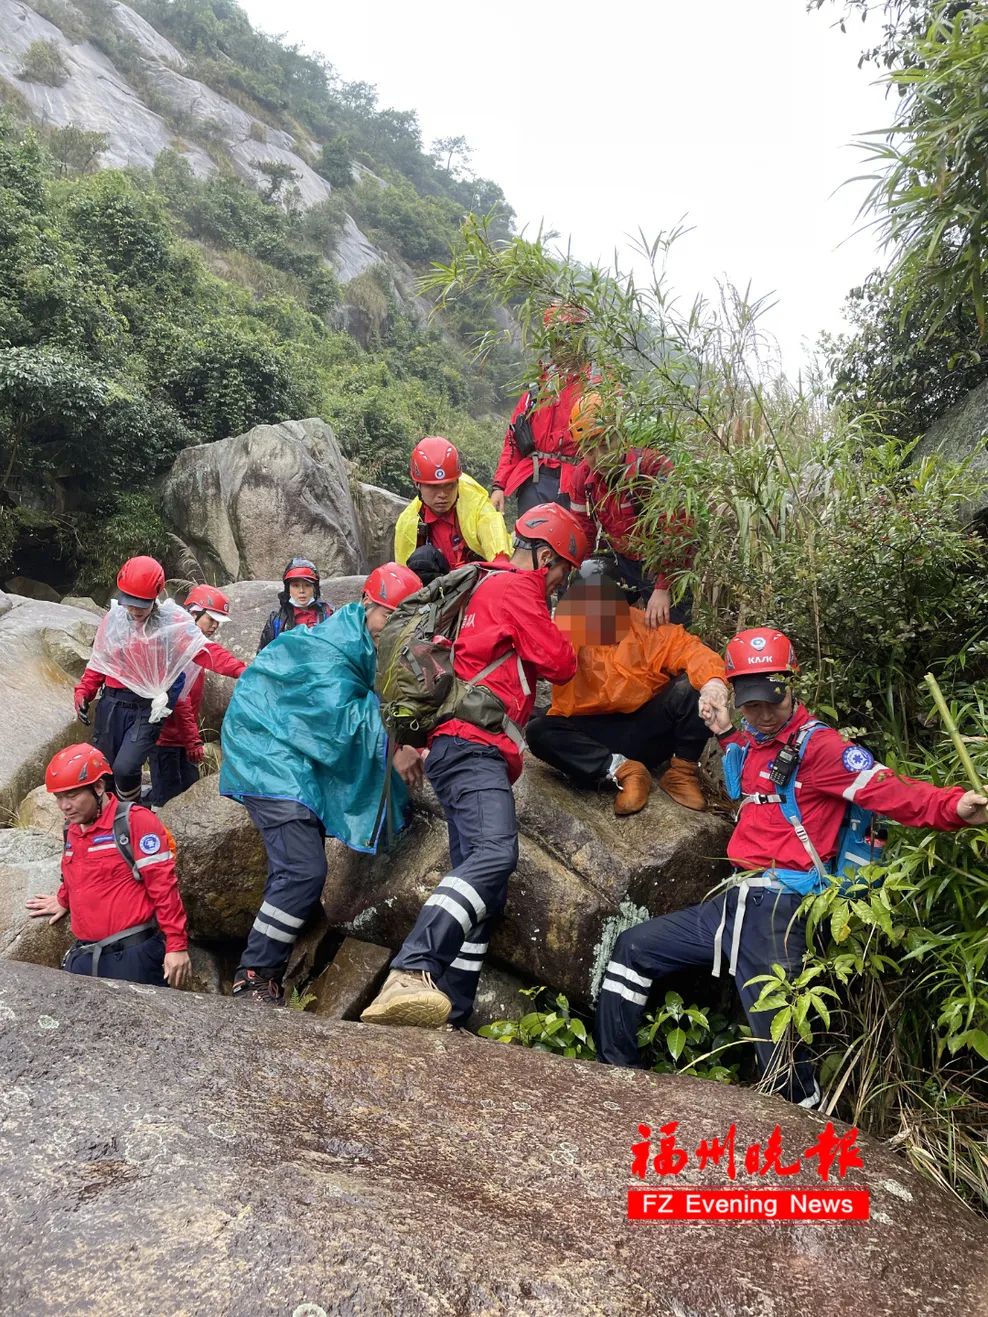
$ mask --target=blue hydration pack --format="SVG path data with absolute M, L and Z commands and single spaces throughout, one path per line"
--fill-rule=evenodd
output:
M 789 890 L 801 895 L 822 891 L 835 880 L 840 881 L 841 895 L 848 895 L 854 888 L 867 886 L 861 880 L 860 871 L 864 866 L 880 863 L 884 842 L 879 836 L 874 812 L 852 802 L 848 804 L 837 840 L 837 850 L 834 858 L 824 863 L 805 830 L 796 796 L 796 784 L 806 747 L 812 735 L 827 724 L 814 720 L 800 727 L 793 744 L 799 758 L 786 784 L 767 794 L 743 794 L 742 775 L 749 748 L 732 742 L 723 756 L 723 772 L 726 788 L 731 799 L 741 801 L 741 808 L 752 805 L 777 805 L 803 845 L 812 866 L 808 871 L 774 868 L 770 871 Z

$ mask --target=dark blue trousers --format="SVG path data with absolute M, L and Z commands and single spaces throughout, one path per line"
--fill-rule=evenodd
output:
M 654 980 L 672 972 L 697 965 L 712 965 L 716 933 L 726 904 L 723 952 L 725 959 L 732 940 L 739 891 L 734 887 L 712 899 L 645 922 L 621 934 L 616 941 L 598 996 L 594 1033 L 599 1061 L 627 1067 L 640 1065 L 637 1034 Z M 764 985 L 745 986 L 752 977 L 769 972 L 774 963 L 793 970 L 802 963 L 806 950 L 805 923 L 792 918 L 802 899 L 796 895 L 769 889 L 750 889 L 740 935 L 735 982 L 753 1033 L 761 1072 L 775 1075 L 775 1090 L 793 1102 L 813 1094 L 815 1081 L 812 1064 L 798 1051 L 793 1065 L 789 1065 L 767 1035 L 774 1010 L 756 1014 L 752 1008 Z
M 560 493 L 560 481 L 561 467 L 545 467 L 540 463 L 538 480 L 530 479 L 520 486 L 516 492 L 518 516 L 522 516 L 533 507 L 543 503 L 556 503 L 568 508 L 570 504 L 570 496 Z
M 648 574 L 642 561 L 615 553 L 616 564 L 622 581 L 632 591 L 637 591 L 640 605 L 645 606 L 653 591 L 655 586 L 655 573 Z M 692 594 L 688 592 L 679 602 L 672 605 L 670 609 L 670 623 L 689 626 L 692 618 Z
M 164 936 L 158 933 L 142 942 L 119 949 L 113 948 L 103 948 L 99 959 L 97 977 L 127 981 L 161 987 L 167 986 L 163 973 L 163 962 L 165 951 Z M 77 945 L 68 950 L 61 967 L 72 974 L 91 975 L 92 951 L 81 951 Z
M 148 719 L 152 702 L 125 690 L 104 686 L 96 708 L 93 744 L 105 755 L 113 770 L 116 793 L 121 799 L 136 799 L 140 791 L 142 768 L 157 740 L 161 723 L 149 724 Z
M 443 808 L 448 827 L 451 868 L 427 900 L 415 924 L 392 963 L 393 969 L 428 971 L 453 1003 L 450 1022 L 464 1024 L 471 1014 L 492 924 L 505 905 L 509 879 L 518 862 L 518 829 L 513 796 L 504 757 L 495 748 L 454 736 L 440 736 L 434 740 L 426 761 L 426 774 Z
M 318 817 L 302 804 L 245 796 L 243 803 L 263 839 L 268 859 L 268 871 L 263 900 L 250 932 L 238 971 L 255 970 L 262 976 L 280 981 L 288 963 L 292 949 L 308 917 L 320 900 L 327 873 L 324 829 Z
M 153 806 L 159 807 L 188 790 L 199 778 L 199 769 L 189 759 L 184 749 L 179 746 L 153 746 L 149 753 L 149 763 L 152 788 L 150 800 Z

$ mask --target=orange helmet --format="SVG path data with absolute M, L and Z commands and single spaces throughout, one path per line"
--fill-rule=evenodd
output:
M 86 786 L 92 786 L 104 777 L 112 776 L 112 769 L 102 752 L 87 742 L 68 746 L 55 754 L 48 765 L 45 776 L 45 785 L 48 792 L 54 794 L 77 790 Z
M 205 612 L 219 622 L 227 621 L 230 617 L 230 604 L 226 595 L 214 587 L 206 585 L 200 585 L 193 588 L 186 598 L 184 606 L 187 611 L 193 614 Z
M 748 701 L 781 702 L 788 688 L 785 677 L 799 673 L 799 665 L 790 640 L 780 631 L 773 628 L 752 628 L 738 633 L 727 645 L 725 659 L 727 677 L 731 681 L 736 706 Z
M 458 450 L 449 440 L 442 436 L 428 436 L 419 441 L 412 451 L 410 459 L 410 478 L 417 484 L 440 484 L 460 479 L 462 472 Z
M 409 567 L 395 562 L 388 562 L 374 569 L 369 575 L 364 584 L 363 593 L 375 603 L 390 610 L 394 609 L 407 598 L 422 588 L 422 581 Z
M 142 608 L 146 608 L 154 602 L 165 584 L 165 573 L 160 563 L 152 557 L 142 555 L 126 560 L 117 576 L 117 597 L 121 605 Z
M 588 313 L 582 308 L 566 302 L 557 301 L 550 304 L 546 309 L 543 316 L 544 325 L 548 327 L 555 323 L 571 325 L 586 324 L 589 319 Z
M 571 437 L 577 446 L 600 437 L 604 428 L 599 419 L 599 413 L 601 405 L 601 395 L 597 392 L 591 392 L 579 398 L 572 408 L 569 420 L 569 428 Z
M 545 503 L 533 507 L 516 521 L 514 529 L 517 536 L 523 540 L 534 542 L 545 542 L 563 559 L 578 567 L 589 554 L 590 548 L 588 536 L 581 522 L 573 512 L 555 503 Z

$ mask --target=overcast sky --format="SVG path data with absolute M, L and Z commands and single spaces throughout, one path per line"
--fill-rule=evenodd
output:
M 256 26 L 326 55 L 345 79 L 376 84 L 381 105 L 417 110 L 426 145 L 438 136 L 464 135 L 473 148 L 473 169 L 501 185 L 522 226 L 545 224 L 571 239 L 574 254 L 587 261 L 606 260 L 640 227 L 651 236 L 686 216 L 694 228 L 673 263 L 676 286 L 690 299 L 723 277 L 779 299 L 764 324 L 777 336 L 791 374 L 821 330 L 841 329 L 843 296 L 881 259 L 870 231 L 854 236 L 865 185 L 840 186 L 864 169 L 853 139 L 888 122 L 892 110 L 872 68 L 856 68 L 863 30 L 856 22 L 844 36 L 834 26 L 836 6 L 807 15 L 803 0 L 708 0 L 696 5 L 670 0 L 620 0 L 537 4 L 515 0 L 475 7 L 460 0 L 365 0 L 360 4 L 325 4 L 323 0 L 240 0 Z

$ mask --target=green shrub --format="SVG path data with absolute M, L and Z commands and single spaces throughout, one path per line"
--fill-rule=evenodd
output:
M 17 75 L 22 80 L 35 82 L 54 87 L 63 85 L 70 75 L 59 45 L 56 41 L 39 39 L 31 43 L 25 52 L 22 65 Z
M 646 1015 L 638 1036 L 639 1047 L 644 1049 L 648 1066 L 656 1073 L 679 1073 L 723 1083 L 737 1082 L 744 1058 L 739 1049 L 750 1050 L 750 1029 L 733 1024 L 725 1015 L 685 1003 L 681 995 L 673 991 L 666 991 L 662 1006 Z
M 554 997 L 554 1008 L 547 1010 L 535 1009 L 517 1020 L 498 1020 L 480 1028 L 479 1035 L 507 1045 L 515 1043 L 540 1051 L 550 1052 L 573 1058 L 595 1059 L 595 1046 L 584 1021 L 572 1014 L 568 1000 L 562 993 Z M 522 990 L 522 995 L 532 998 L 533 1006 L 539 1005 L 549 989 L 542 987 Z
M 106 134 L 83 129 L 74 124 L 51 130 L 47 142 L 48 149 L 61 168 L 60 173 L 89 173 L 96 167 L 100 155 L 106 151 L 109 143 Z

